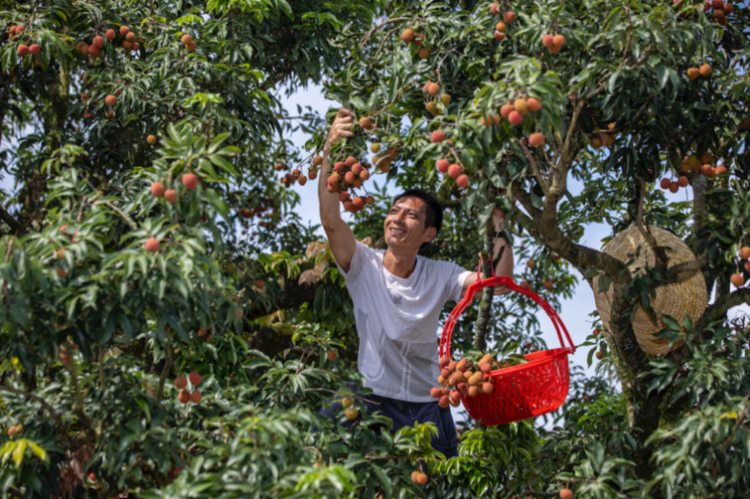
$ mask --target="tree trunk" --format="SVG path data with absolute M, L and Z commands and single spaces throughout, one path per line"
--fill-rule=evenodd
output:
M 656 393 L 648 394 L 648 380 L 639 375 L 648 369 L 648 358 L 638 344 L 632 327 L 631 316 L 634 305 L 625 294 L 625 286 L 613 283 L 613 297 L 609 327 L 610 331 L 604 334 L 614 353 L 613 359 L 621 382 L 626 402 L 630 429 L 639 444 L 633 459 L 636 464 L 636 471 L 639 477 L 645 480 L 650 479 L 652 471 L 651 460 L 653 449 L 645 443 L 657 428 L 661 415 L 662 396 Z

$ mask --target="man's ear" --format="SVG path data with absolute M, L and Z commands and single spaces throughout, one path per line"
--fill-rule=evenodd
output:
M 423 243 L 428 243 L 435 239 L 437 233 L 437 229 L 436 228 L 431 226 L 426 229 L 423 240 Z

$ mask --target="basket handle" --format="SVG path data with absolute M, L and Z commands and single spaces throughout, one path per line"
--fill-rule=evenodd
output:
M 494 276 L 493 268 L 493 276 L 485 279 L 481 279 L 481 273 L 475 282 L 468 287 L 462 299 L 451 312 L 443 328 L 439 346 L 439 357 L 446 355 L 450 358 L 450 344 L 454 328 L 461 314 L 471 303 L 477 291 L 486 287 L 505 286 L 513 291 L 528 297 L 538 304 L 549 316 L 562 347 L 573 353 L 576 349 L 566 327 L 557 313 L 546 300 L 530 289 L 516 284 L 510 277 L 502 276 Z M 564 343 L 563 334 L 568 344 Z

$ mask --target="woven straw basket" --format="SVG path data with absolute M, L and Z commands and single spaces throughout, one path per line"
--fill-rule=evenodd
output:
M 682 345 L 682 340 L 674 343 L 670 346 L 668 339 L 654 336 L 665 326 L 659 318 L 664 314 L 670 315 L 681 322 L 686 314 L 695 322 L 702 314 L 707 304 L 707 288 L 702 273 L 696 270 L 688 279 L 658 287 L 650 300 L 650 304 L 656 314 L 657 322 L 653 322 L 647 313 L 640 305 L 636 306 L 632 323 L 636 338 L 642 350 L 649 355 L 662 355 Z M 604 252 L 624 262 L 632 261 L 628 267 L 632 275 L 642 274 L 644 269 L 655 265 L 656 258 L 652 249 L 635 225 L 616 235 L 603 249 Z M 682 240 L 670 232 L 656 227 L 648 227 L 660 247 L 665 247 L 669 267 L 695 259 L 694 255 Z M 599 289 L 598 278 L 594 278 L 593 283 L 596 306 L 605 327 L 609 329 L 612 295 L 613 291 L 611 287 L 605 292 L 595 292 Z

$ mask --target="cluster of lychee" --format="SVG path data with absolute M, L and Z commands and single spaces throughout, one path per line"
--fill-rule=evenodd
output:
M 140 44 L 137 36 L 127 25 L 121 25 L 118 30 L 111 28 L 107 29 L 103 34 L 97 34 L 92 37 L 89 44 L 87 41 L 79 41 L 75 47 L 79 54 L 85 57 L 89 56 L 94 60 L 100 57 L 107 42 L 112 43 L 116 42 L 119 36 L 121 47 L 127 52 L 140 50 Z
M 313 170 L 312 175 L 309 171 L 307 176 L 303 175 L 301 169 L 297 168 L 294 168 L 284 174 L 280 179 L 281 184 L 288 188 L 290 188 L 295 182 L 302 186 L 306 184 L 308 179 L 315 179 L 318 172 Z M 283 170 L 288 168 L 284 163 L 278 163 L 273 167 L 277 170 Z
M 251 218 L 255 216 L 268 216 L 268 212 L 266 212 L 266 208 L 262 207 L 252 208 L 243 207 L 238 210 L 239 215 L 244 218 L 247 219 Z
M 707 63 L 702 63 L 699 67 L 691 66 L 686 70 L 686 74 L 689 80 L 694 81 L 701 77 L 706 78 L 710 77 L 712 73 L 712 69 L 711 65 Z
M 463 358 L 458 361 L 452 361 L 447 356 L 440 359 L 441 372 L 437 380 L 438 386 L 432 388 L 430 394 L 434 398 L 438 400 L 438 405 L 443 408 L 459 405 L 461 396 L 475 397 L 484 394 L 490 394 L 495 390 L 490 373 L 499 366 L 492 354 L 484 354 L 477 363 L 467 358 Z
M 167 189 L 163 182 L 157 181 L 151 184 L 150 189 L 151 195 L 157 198 L 164 198 L 169 204 L 175 204 L 178 199 L 178 194 L 176 190 L 171 188 Z M 186 189 L 191 191 L 197 189 L 200 183 L 200 178 L 194 173 L 190 172 L 182 175 L 181 182 Z M 155 253 L 159 251 L 160 245 L 159 240 L 154 237 L 149 237 L 144 243 L 143 247 L 146 252 Z
M 180 40 L 184 47 L 190 52 L 194 52 L 197 48 L 197 43 L 193 37 L 189 34 L 183 33 Z
M 595 149 L 598 149 L 604 147 L 610 147 L 614 144 L 615 140 L 615 130 L 616 126 L 615 123 L 609 123 L 606 130 L 603 129 L 598 131 L 589 138 L 590 145 Z
M 750 274 L 750 246 L 742 246 L 739 250 L 739 256 L 740 262 L 743 266 L 746 273 Z M 730 278 L 731 283 L 738 288 L 744 286 L 746 282 L 746 280 L 743 273 L 738 269 L 738 272 L 734 273 Z
M 733 12 L 734 6 L 729 2 L 725 2 L 721 0 L 705 0 L 704 5 L 704 11 L 708 13 L 712 11 L 713 16 L 717 23 L 723 25 L 727 25 L 727 15 Z
M 344 410 L 344 414 L 347 420 L 352 421 L 356 420 L 359 415 L 359 411 L 354 405 L 354 398 L 350 396 L 346 396 L 341 399 L 341 404 Z
M 361 196 L 357 195 L 351 196 L 349 189 L 362 187 L 363 183 L 370 178 L 370 172 L 367 163 L 361 162 L 355 157 L 350 155 L 343 161 L 336 161 L 333 166 L 333 170 L 329 176 L 327 182 L 327 190 L 332 193 L 337 192 L 345 210 L 354 213 L 362 210 L 366 204 L 373 204 L 375 199 L 371 196 Z
M 177 376 L 174 381 L 175 387 L 179 390 L 178 395 L 178 399 L 182 404 L 186 404 L 190 402 L 197 404 L 202 400 L 202 393 L 196 388 L 202 383 L 202 376 L 195 371 L 191 371 L 186 378 L 184 375 Z M 192 388 L 192 390 L 188 390 L 188 380 Z
M 382 145 L 375 136 L 372 136 L 373 141 L 370 145 L 370 151 L 374 154 L 372 160 L 376 168 L 382 173 L 387 173 L 390 169 L 392 163 L 398 152 L 398 148 L 394 147 L 388 147 L 386 151 L 381 153 Z M 373 132 L 376 127 L 375 121 L 370 116 L 364 116 L 360 118 L 358 123 L 360 128 L 365 132 Z M 442 96 L 445 97 L 447 93 Z
M 38 56 L 41 52 L 41 45 L 37 43 L 31 43 L 28 41 L 25 43 L 21 43 L 17 46 L 16 51 L 17 55 L 21 57 L 34 56 Z M 8 32 L 9 40 L 12 40 L 18 36 L 21 36 L 25 31 L 25 25 L 14 25 L 9 27 Z
M 507 10 L 503 12 L 497 2 L 493 2 L 490 6 L 490 13 L 494 16 L 502 15 L 503 20 L 496 23 L 493 33 L 493 38 L 497 41 L 503 41 L 506 37 L 507 28 L 518 18 L 515 12 L 511 10 Z
M 527 114 L 539 112 L 542 108 L 542 102 L 537 97 L 519 97 L 502 105 L 499 110 L 500 118 L 493 115 L 482 121 L 487 126 L 494 124 L 499 124 L 501 118 L 506 119 L 511 126 L 518 126 L 522 124 Z M 533 132 L 527 139 L 527 144 L 533 147 L 541 147 L 545 142 L 543 134 L 539 132 Z
M 683 175 L 678 177 L 676 181 L 670 179 L 666 177 L 662 178 L 660 182 L 660 187 L 664 190 L 668 190 L 673 193 L 677 193 L 680 187 L 686 187 L 689 182 L 687 177 Z
M 726 166 L 720 163 L 714 165 L 714 157 L 709 153 L 705 153 L 699 158 L 694 155 L 689 155 L 684 157 L 679 169 L 681 173 L 699 173 L 709 178 L 712 178 L 716 176 L 725 175 L 728 171 Z
M 25 32 L 25 26 L 23 25 L 10 25 L 7 31 L 9 40 L 12 40 L 21 35 Z
M 447 175 L 455 180 L 457 186 L 461 188 L 467 188 L 469 185 L 469 178 L 467 174 L 463 173 L 463 167 L 458 163 L 451 163 L 446 159 L 442 158 L 436 161 L 436 167 L 439 172 Z
M 548 33 L 542 36 L 542 45 L 547 48 L 550 54 L 558 54 L 562 49 L 566 42 L 566 38 L 563 34 L 556 34 Z
M 446 107 L 451 103 L 452 99 L 451 95 L 445 92 L 440 93 L 440 86 L 437 82 L 428 81 L 422 88 L 423 92 L 428 96 L 425 103 L 425 109 L 433 115 L 437 115 L 441 113 L 439 102 Z
M 601 326 L 597 326 L 592 330 L 592 334 L 596 339 L 597 337 L 597 341 L 601 341 L 599 338 L 603 330 L 599 327 Z M 602 348 L 596 350 L 594 356 L 595 354 L 596 359 L 601 361 L 604 357 L 604 352 Z M 584 402 L 588 400 L 588 395 L 587 394 L 584 398 Z
M 108 94 L 103 99 L 108 109 L 104 112 L 104 116 L 109 119 L 113 119 L 115 116 L 114 106 L 118 103 L 118 96 L 113 94 Z M 90 97 L 89 93 L 83 90 L 80 95 L 85 105 L 83 118 L 88 120 L 93 119 L 94 115 L 90 110 L 89 105 L 97 106 L 98 100 L 94 99 L 89 101 Z
M 175 204 L 178 198 L 176 189 L 167 189 L 165 185 L 159 181 L 151 183 L 150 192 L 154 197 L 160 198 L 164 198 L 169 204 Z M 195 190 L 200 184 L 200 179 L 195 173 L 189 172 L 182 175 L 181 182 L 187 190 Z
M 423 33 L 417 33 L 412 27 L 407 27 L 400 33 L 400 40 L 407 44 L 418 46 L 417 55 L 420 59 L 427 59 L 430 55 L 430 49 L 424 46 L 425 36 Z
M 23 428 L 22 424 L 18 423 L 19 424 L 9 425 L 6 431 L 6 435 L 10 438 L 14 438 L 16 435 L 20 434 L 23 430 Z

